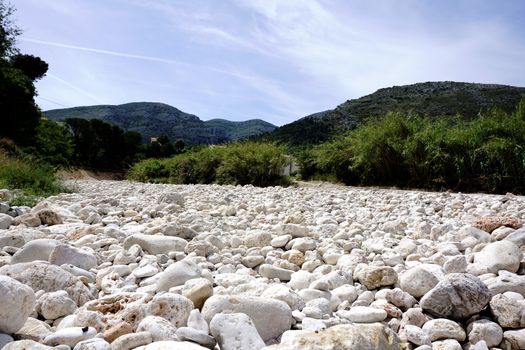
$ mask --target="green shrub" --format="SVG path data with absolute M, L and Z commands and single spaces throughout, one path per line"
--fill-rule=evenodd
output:
M 464 121 L 459 116 L 434 119 L 415 116 L 407 116 L 397 113 L 390 113 L 381 118 L 369 120 L 344 136 L 302 152 L 298 157 L 303 178 L 334 178 L 347 184 L 358 185 L 382 185 L 436 189 L 448 188 L 464 191 L 482 191 L 503 193 L 507 191 L 521 193 L 525 191 L 525 97 L 513 115 L 497 109 L 485 111 L 476 120 Z
M 284 147 L 269 143 L 241 142 L 222 146 L 212 146 L 198 149 L 181 154 L 168 159 L 145 160 L 134 165 L 129 173 L 128 179 L 147 182 L 160 182 L 186 184 L 208 184 L 212 183 L 242 185 L 251 184 L 255 186 L 287 185 L 287 179 L 279 174 L 286 161 Z
M 13 158 L 0 151 L 0 187 L 14 190 L 18 189 L 22 191 L 20 195 L 16 197 L 11 201 L 29 201 L 33 204 L 38 198 L 57 194 L 61 192 L 66 192 L 69 190 L 60 184 L 55 177 L 54 168 L 40 163 L 36 160 L 25 161 L 20 159 Z

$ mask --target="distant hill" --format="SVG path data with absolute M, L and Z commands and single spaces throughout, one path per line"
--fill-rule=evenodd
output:
M 215 144 L 247 138 L 274 130 L 276 126 L 262 120 L 256 119 L 240 122 L 234 122 L 221 119 L 215 119 L 207 121 L 200 120 L 197 116 L 183 112 L 176 108 L 162 103 L 139 102 L 117 105 L 102 105 L 78 107 L 51 110 L 44 112 L 45 116 L 54 120 L 63 120 L 68 118 L 99 119 L 118 126 L 127 131 L 135 131 L 141 133 L 145 142 L 149 141 L 151 137 L 157 137 L 162 134 L 166 134 L 171 140 L 181 139 L 190 144 Z
M 380 89 L 373 93 L 357 99 L 348 100 L 332 110 L 316 113 L 276 129 L 263 137 L 266 139 L 284 142 L 293 147 L 299 147 L 311 144 L 316 144 L 327 140 L 336 135 L 344 132 L 355 127 L 369 117 L 381 116 L 390 111 L 397 111 L 434 117 L 458 114 L 467 119 L 475 118 L 480 111 L 496 106 L 508 112 L 513 111 L 525 92 L 525 88 L 501 85 L 452 82 L 428 82 Z

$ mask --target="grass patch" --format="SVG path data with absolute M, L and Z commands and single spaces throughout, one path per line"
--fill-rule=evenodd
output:
M 59 183 L 55 176 L 55 169 L 48 165 L 43 164 L 34 159 L 29 159 L 25 160 L 8 156 L 6 153 L 0 150 L 0 188 L 6 188 L 10 190 L 21 190 L 15 192 L 10 201 L 10 205 L 23 205 L 34 206 L 39 199 L 63 192 L 69 192 L 71 191 Z

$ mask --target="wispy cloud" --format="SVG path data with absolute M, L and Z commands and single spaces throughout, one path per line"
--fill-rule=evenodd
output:
M 108 50 L 86 47 L 81 46 L 73 45 L 50 41 L 34 39 L 30 38 L 23 37 L 18 40 L 52 46 L 83 51 L 102 54 L 114 56 L 144 60 L 158 62 L 188 66 L 189 64 L 185 63 L 175 60 L 158 57 L 142 55 L 133 54 Z
M 356 0 L 236 0 L 226 1 L 204 0 L 96 0 L 84 1 L 54 0 L 51 7 L 38 0 L 17 0 L 18 14 L 26 31 L 21 43 L 25 52 L 37 54 L 50 63 L 50 77 L 38 82 L 43 98 L 68 105 L 85 104 L 94 102 L 119 103 L 135 100 L 154 100 L 168 103 L 205 118 L 220 117 L 239 119 L 250 117 L 265 117 L 278 125 L 308 114 L 332 108 L 347 99 L 359 97 L 382 87 L 432 80 L 455 80 L 525 85 L 525 70 L 521 67 L 525 57 L 525 34 L 521 20 L 525 14 L 525 6 L 521 0 L 512 0 L 496 3 L 488 0 L 426 1 Z

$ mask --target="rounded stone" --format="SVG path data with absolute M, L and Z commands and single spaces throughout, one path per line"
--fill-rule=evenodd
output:
M 400 275 L 400 285 L 401 289 L 416 298 L 418 298 L 424 295 L 433 288 L 439 283 L 439 279 L 432 273 L 421 267 L 417 266 L 410 269 Z
M 359 306 L 355 306 L 350 309 L 348 313 L 348 319 L 353 322 L 360 323 L 366 323 L 381 322 L 387 318 L 387 313 L 385 310 L 379 309 L 372 307 Z
M 187 281 L 195 278 L 199 278 L 202 272 L 202 268 L 192 261 L 185 259 L 186 260 L 179 261 L 169 266 L 161 273 L 156 285 L 156 289 L 158 292 L 163 291 L 167 291 L 171 288 L 176 286 L 183 285 Z
M 210 329 L 211 333 L 218 341 L 220 349 L 226 350 L 251 349 L 259 350 L 266 346 L 249 316 L 243 313 L 237 313 L 225 314 L 219 313 L 213 317 L 210 323 Z
M 487 319 L 481 319 L 470 323 L 467 328 L 468 338 L 470 343 L 475 344 L 480 341 L 484 341 L 488 347 L 497 347 L 501 342 L 503 338 L 503 331 L 500 325 Z
M 247 314 L 254 324 L 262 338 L 265 342 L 278 337 L 287 330 L 289 330 L 292 324 L 292 313 L 290 307 L 285 303 L 278 300 L 249 296 L 240 296 L 214 295 L 207 300 L 204 305 L 201 313 L 209 324 L 215 315 L 223 312 L 242 313 Z
M 476 263 L 486 267 L 490 273 L 496 273 L 500 270 L 506 270 L 514 273 L 518 271 L 523 255 L 518 246 L 512 242 L 507 240 L 491 243 L 486 246 L 479 252 L 474 255 L 474 263 Z
M 453 319 L 464 319 L 480 312 L 489 302 L 491 298 L 490 292 L 486 285 L 477 277 L 469 274 L 453 273 L 446 276 L 444 280 L 438 283 L 433 289 L 426 293 L 420 301 L 420 305 L 423 309 L 436 316 Z
M 431 341 L 434 341 L 444 339 L 455 339 L 459 341 L 464 341 L 466 338 L 466 334 L 463 328 L 457 323 L 451 320 L 447 319 L 440 318 L 431 320 L 425 323 L 422 328 L 427 334 Z
M 372 290 L 384 286 L 388 286 L 392 285 L 396 283 L 398 279 L 398 275 L 396 271 L 391 267 L 387 266 L 368 266 L 358 271 L 355 277 L 359 280 L 359 282 L 365 286 L 368 290 Z
M 28 286 L 19 282 L 11 277 L 5 276 L 0 276 L 0 332 L 10 334 L 15 332 L 22 328 L 29 316 L 33 310 L 35 303 L 35 296 L 33 290 Z

